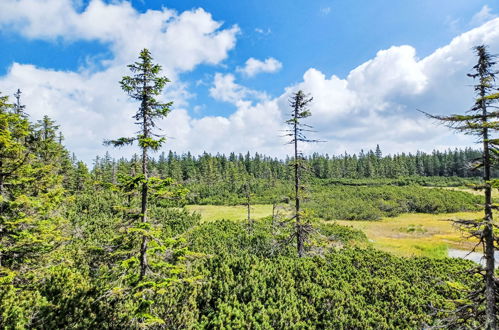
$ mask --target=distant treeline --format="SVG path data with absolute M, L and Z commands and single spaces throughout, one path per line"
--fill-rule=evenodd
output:
M 375 151 L 361 152 L 357 155 L 344 154 L 339 156 L 332 156 L 315 153 L 307 157 L 305 163 L 312 177 L 323 179 L 345 178 L 350 179 L 375 178 L 395 178 L 411 176 L 476 177 L 481 176 L 480 171 L 473 171 L 473 165 L 475 160 L 480 157 L 480 152 L 471 148 L 442 151 L 434 151 L 430 153 L 418 152 L 414 154 L 406 153 L 384 156 L 378 146 Z M 150 170 L 153 175 L 164 177 L 170 177 L 179 182 L 199 181 L 206 182 L 217 182 L 221 180 L 239 181 L 247 176 L 259 179 L 282 179 L 286 180 L 292 177 L 290 165 L 292 158 L 281 160 L 256 153 L 252 156 L 249 152 L 244 155 L 232 153 L 227 156 L 222 154 L 213 155 L 206 153 L 199 156 L 194 156 L 190 153 L 179 155 L 171 151 L 161 153 L 159 157 L 150 162 Z M 109 182 L 115 181 L 119 173 L 128 174 L 139 173 L 139 156 L 134 157 L 130 160 L 123 159 L 115 160 L 107 154 L 103 157 L 97 157 L 94 161 L 93 173 L 96 179 Z M 495 169 L 493 177 L 499 174 Z

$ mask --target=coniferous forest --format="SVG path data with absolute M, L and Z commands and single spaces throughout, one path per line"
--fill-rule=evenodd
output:
M 296 150 L 284 160 L 259 154 L 178 154 L 169 150 L 168 142 L 159 131 L 159 120 L 168 116 L 173 102 L 160 98 L 169 81 L 146 48 L 119 83 L 138 110 L 129 119 L 138 125 L 136 135 L 103 142 L 110 147 L 134 148 L 135 156 L 115 159 L 108 154 L 96 156 L 92 164 L 86 164 L 65 147 L 59 124 L 47 116 L 33 122 L 29 108 L 22 104 L 21 90 L 13 97 L 0 97 L 0 327 L 7 329 L 384 329 L 475 328 L 497 329 L 499 287 L 494 252 L 499 246 L 499 231 L 495 214 L 498 184 L 497 149 L 498 112 L 497 59 L 482 45 L 475 49 L 476 64 L 469 74 L 476 93 L 472 109 L 450 117 L 426 114 L 461 132 L 474 134 L 481 143 L 471 148 L 426 152 L 385 154 L 381 146 L 355 154 L 301 154 L 300 149 L 304 143 L 320 142 L 320 132 L 309 132 L 306 122 L 313 96 L 299 90 L 290 97 L 287 137 Z M 443 215 L 454 212 L 471 218 L 455 220 L 455 231 L 462 230 L 461 240 L 470 242 L 486 261 L 481 265 L 465 259 L 426 255 L 402 256 L 383 251 L 365 231 L 344 222 L 376 222 L 381 227 L 388 220 L 408 214 Z M 243 205 L 245 212 L 237 221 L 221 213 L 213 220 L 208 220 L 191 206 L 234 207 Z M 425 222 L 396 235 L 423 238 Z M 252 211 L 263 204 L 272 209 L 265 217 L 253 217 Z

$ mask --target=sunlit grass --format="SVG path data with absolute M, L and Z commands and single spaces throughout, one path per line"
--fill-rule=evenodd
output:
M 243 205 L 231 206 L 205 205 L 188 205 L 187 209 L 191 211 L 200 213 L 202 221 L 212 221 L 222 219 L 237 221 L 246 220 L 247 218 L 247 207 Z M 272 205 L 251 205 L 251 218 L 256 220 L 265 217 L 272 215 Z
M 447 256 L 447 248 L 470 250 L 474 245 L 474 241 L 467 239 L 464 234 L 454 226 L 451 220 L 460 219 L 474 219 L 482 216 L 482 212 L 459 212 L 447 214 L 420 214 L 410 213 L 391 218 L 387 217 L 379 221 L 337 221 L 337 223 L 362 230 L 375 248 L 401 256 L 416 256 L 443 257 Z M 247 217 L 247 210 L 245 205 L 231 206 L 205 205 L 190 205 L 186 208 L 191 211 L 200 213 L 203 222 L 224 219 L 235 221 L 245 221 Z M 272 215 L 272 205 L 251 205 L 251 217 L 256 220 Z
M 474 219 L 482 216 L 482 212 L 459 212 L 448 214 L 405 214 L 391 218 L 384 218 L 379 221 L 337 221 L 339 224 L 352 226 L 365 232 L 374 247 L 401 256 L 419 256 L 442 257 L 447 256 L 447 248 L 451 248 L 468 250 L 474 246 L 473 241 L 466 238 L 464 233 L 456 228 L 450 220 L 461 219 Z
M 459 191 L 467 192 L 478 196 L 484 196 L 484 194 L 483 190 L 476 190 L 471 188 L 463 187 L 443 187 L 443 189 Z M 492 197 L 495 199 L 499 199 L 499 189 L 492 189 L 491 194 L 492 192 Z M 427 187 L 430 188 L 434 188 L 432 187 Z

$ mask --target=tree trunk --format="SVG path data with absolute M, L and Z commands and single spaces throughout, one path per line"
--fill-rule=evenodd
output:
M 147 168 L 147 149 L 144 147 L 143 152 L 142 168 L 144 177 L 144 181 L 142 185 L 141 198 L 141 222 L 145 224 L 147 221 L 147 206 L 148 186 L 147 181 L 148 177 Z M 140 275 L 139 279 L 142 280 L 146 272 L 147 266 L 147 236 L 143 234 L 140 249 Z
M 299 167 L 298 138 L 298 103 L 294 110 L 294 116 L 295 120 L 294 125 L 294 154 L 295 162 L 294 166 L 295 186 L 295 217 L 296 221 L 295 226 L 296 226 L 297 248 L 298 256 L 302 258 L 304 254 L 304 250 L 303 243 L 304 243 L 303 230 L 301 223 L 300 214 L 300 196 L 299 192 L 300 186 L 300 174 Z
M 485 329 L 497 329 L 496 302 L 496 286 L 494 274 L 495 268 L 495 256 L 493 224 L 492 201 L 491 195 L 490 174 L 491 170 L 488 127 L 484 127 L 482 132 L 483 142 L 483 156 L 484 174 L 483 178 L 485 187 L 484 194 L 485 192 L 485 227 L 483 231 L 484 255 L 486 261 L 485 270 L 485 278 L 486 320 Z M 484 101 L 485 93 L 483 86 L 481 92 L 482 118 L 483 124 L 487 123 L 487 109 Z
M 142 172 L 144 177 L 144 181 L 142 185 L 141 198 L 141 221 L 143 224 L 147 223 L 147 208 L 148 186 L 148 179 L 147 156 L 147 146 L 143 146 L 142 155 Z M 147 236 L 143 233 L 140 249 L 140 270 L 139 281 L 142 280 L 145 275 L 148 266 L 147 261 Z M 149 138 L 149 133 L 147 123 L 147 105 L 146 100 L 148 96 L 144 95 L 144 99 L 142 101 L 142 111 L 144 111 L 143 120 L 143 138 Z M 144 81 L 143 88 L 144 88 L 143 92 L 146 93 L 146 81 Z
M 247 182 L 246 187 L 246 198 L 247 214 L 247 218 L 249 231 L 251 231 L 253 226 L 253 223 L 251 217 L 251 197 L 249 184 Z

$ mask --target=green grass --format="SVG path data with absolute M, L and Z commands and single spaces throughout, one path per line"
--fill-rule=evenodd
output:
M 223 219 L 237 221 L 247 220 L 247 207 L 243 205 L 231 206 L 205 205 L 188 205 L 187 208 L 190 211 L 200 213 L 202 221 L 211 221 Z M 256 220 L 265 217 L 272 215 L 272 205 L 251 205 L 251 218 Z
M 481 217 L 481 212 L 459 212 L 447 214 L 425 214 L 409 213 L 394 217 L 387 217 L 377 221 L 335 221 L 339 224 L 362 230 L 375 248 L 400 256 L 413 256 L 446 257 L 448 248 L 467 250 L 473 247 L 474 242 L 463 237 L 463 233 L 454 227 L 450 220 L 460 218 L 471 219 Z M 188 205 L 187 210 L 200 213 L 203 222 L 224 219 L 235 221 L 245 221 L 247 216 L 247 210 L 245 205 L 231 206 L 205 205 Z M 252 218 L 256 220 L 272 214 L 272 205 L 252 205 L 251 210 Z
M 388 217 L 378 221 L 336 221 L 340 224 L 345 225 L 349 225 L 364 232 L 375 248 L 401 256 L 416 256 L 443 257 L 447 255 L 447 248 L 453 248 L 457 249 L 468 250 L 473 247 L 474 242 L 465 238 L 462 232 L 453 226 L 452 219 L 473 219 L 482 216 L 481 212 L 457 212 L 459 213 L 441 214 L 417 214 L 413 213 L 405 214 L 395 217 Z
M 443 189 L 458 191 L 461 191 L 470 193 L 474 195 L 480 196 L 484 196 L 484 192 L 481 190 L 476 190 L 466 187 L 444 187 Z M 492 189 L 492 197 L 495 199 L 499 199 L 499 189 Z M 434 188 L 432 187 L 427 187 L 430 188 Z

